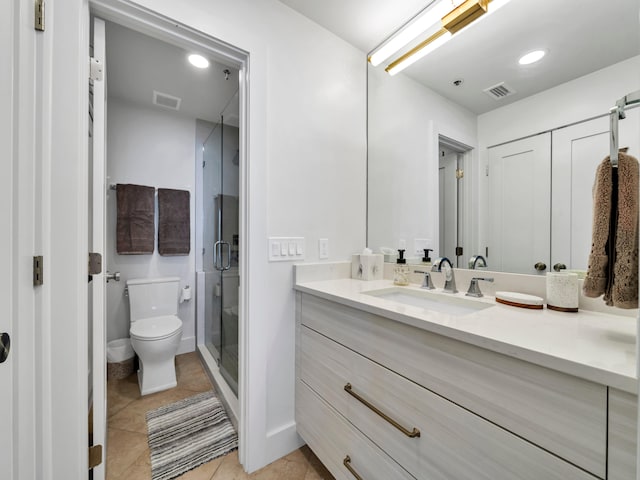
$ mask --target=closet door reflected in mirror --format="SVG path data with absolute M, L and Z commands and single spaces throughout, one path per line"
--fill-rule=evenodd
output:
M 534 274 L 546 272 L 534 267 L 541 262 L 550 266 L 550 232 L 551 136 L 549 132 L 540 135 L 515 141 L 489 149 L 489 228 L 488 259 L 492 269 L 506 272 Z
M 602 117 L 553 131 L 552 209 L 552 243 L 551 250 L 553 263 L 565 263 L 569 269 L 586 270 L 591 246 L 592 214 L 593 210 L 592 189 L 597 167 L 609 153 L 609 117 Z M 628 153 L 638 159 L 640 152 L 640 140 L 638 134 L 640 130 L 640 109 L 627 110 L 627 118 L 619 123 L 619 147 L 628 147 Z

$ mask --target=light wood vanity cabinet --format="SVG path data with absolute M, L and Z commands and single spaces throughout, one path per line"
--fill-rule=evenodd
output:
M 323 406 L 326 415 L 343 422 L 354 437 L 370 447 L 387 463 L 390 458 L 411 478 L 435 480 L 553 480 L 607 478 L 607 387 L 599 385 L 400 323 L 303 293 L 298 293 L 296 420 L 300 434 L 337 478 L 356 479 L 341 463 L 346 454 L 356 463 L 358 449 L 338 452 L 336 435 L 327 422 L 323 426 L 316 417 Z M 624 458 L 628 449 L 628 433 L 620 427 L 622 448 L 618 455 Z M 374 469 L 367 475 L 360 474 L 364 480 L 399 478 L 386 476 Z M 610 469 L 609 479 L 632 477 L 613 477 Z
M 608 459 L 608 475 L 607 480 L 630 480 L 636 478 L 636 454 L 637 396 L 611 388 L 609 388 L 609 426 Z

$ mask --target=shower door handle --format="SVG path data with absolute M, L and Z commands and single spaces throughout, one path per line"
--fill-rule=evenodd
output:
M 229 243 L 224 241 L 217 241 L 214 245 L 214 268 L 219 271 L 225 271 L 231 269 L 231 247 Z M 223 261 L 222 248 L 220 248 L 224 245 L 226 245 L 228 258 L 227 259 L 226 265 L 223 265 Z
M 221 241 L 217 241 L 214 245 L 214 268 L 219 271 L 223 270 L 221 255 L 221 248 L 220 248 L 223 242 Z
M 227 263 L 225 267 L 223 267 L 223 270 L 229 270 L 231 267 L 231 247 L 229 243 L 227 242 L 222 242 L 223 245 L 226 245 L 227 249 Z

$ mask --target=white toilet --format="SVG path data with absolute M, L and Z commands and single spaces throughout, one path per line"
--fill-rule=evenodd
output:
M 127 281 L 130 310 L 130 331 L 131 343 L 140 360 L 140 367 L 138 373 L 138 380 L 142 396 L 177 386 L 175 367 L 175 355 L 181 340 L 182 332 L 182 321 L 177 317 L 180 279 L 176 277 L 132 279 Z

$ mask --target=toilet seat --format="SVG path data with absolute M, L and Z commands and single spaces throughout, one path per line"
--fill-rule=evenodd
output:
M 150 341 L 159 340 L 171 337 L 181 331 L 182 327 L 182 322 L 176 315 L 170 315 L 166 316 L 153 317 L 137 320 L 131 324 L 130 333 L 131 338 L 143 341 Z

